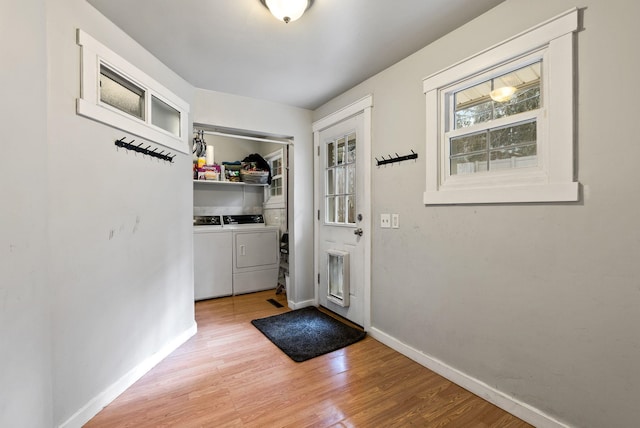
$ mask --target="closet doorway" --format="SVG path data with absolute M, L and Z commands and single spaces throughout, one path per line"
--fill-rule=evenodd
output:
M 242 290 L 269 290 L 271 283 L 277 294 L 286 291 L 288 301 L 292 303 L 294 290 L 290 290 L 290 276 L 289 260 L 294 260 L 295 247 L 289 247 L 290 175 L 289 163 L 293 138 L 219 127 L 194 122 L 193 131 L 194 181 L 193 190 L 194 242 L 201 229 L 195 226 L 197 219 L 220 219 L 219 226 L 213 226 L 217 232 L 206 230 L 211 235 L 230 236 L 232 241 L 232 278 L 221 279 L 216 276 L 214 282 L 232 283 L 231 293 L 236 294 Z M 209 282 L 196 278 L 196 291 L 204 290 L 195 297 L 208 298 L 224 295 L 207 293 Z M 263 249 L 253 241 L 249 244 L 242 240 L 249 235 L 264 238 L 271 235 Z M 246 266 L 242 263 L 246 260 L 256 260 L 257 255 L 272 262 Z M 227 253 L 227 249 L 213 248 L 205 254 L 195 254 L 208 260 L 211 252 Z M 205 166 L 195 169 L 203 152 L 206 160 Z M 194 267 L 194 272 L 205 271 L 196 263 Z M 227 286 L 226 295 L 230 294 Z

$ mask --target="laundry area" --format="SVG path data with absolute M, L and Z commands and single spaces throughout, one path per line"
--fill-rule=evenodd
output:
M 193 217 L 194 249 L 194 297 L 195 301 L 273 289 L 277 293 L 286 293 L 289 280 L 288 263 L 288 228 L 287 209 L 288 155 L 291 138 L 265 135 L 244 131 L 226 129 L 202 124 L 194 124 L 193 147 Z

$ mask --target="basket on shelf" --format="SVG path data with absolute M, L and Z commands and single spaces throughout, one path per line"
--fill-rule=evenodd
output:
M 240 177 L 241 181 L 250 184 L 268 184 L 268 179 L 269 171 L 250 170 L 252 171 L 241 169 L 240 172 Z

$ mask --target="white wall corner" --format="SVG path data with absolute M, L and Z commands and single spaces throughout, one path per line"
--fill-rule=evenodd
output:
M 299 302 L 294 302 L 290 300 L 288 301 L 288 305 L 290 309 L 294 310 L 312 306 L 317 306 L 317 302 L 313 299 L 308 300 Z
M 456 384 L 530 424 L 539 428 L 569 428 L 569 426 L 544 413 L 540 410 L 518 400 L 455 368 L 408 345 L 401 342 L 390 335 L 372 326 L 369 333 L 375 339 Z
M 183 344 L 189 339 L 197 333 L 197 325 L 195 321 L 190 327 L 164 346 L 163 348 L 140 363 L 98 395 L 93 398 L 66 421 L 58 426 L 60 428 L 80 428 L 144 375 Z

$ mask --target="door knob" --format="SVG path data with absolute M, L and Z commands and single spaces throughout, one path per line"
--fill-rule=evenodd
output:
M 360 236 L 364 235 L 363 234 L 363 230 L 362 228 L 358 228 L 354 230 L 354 234 Z

